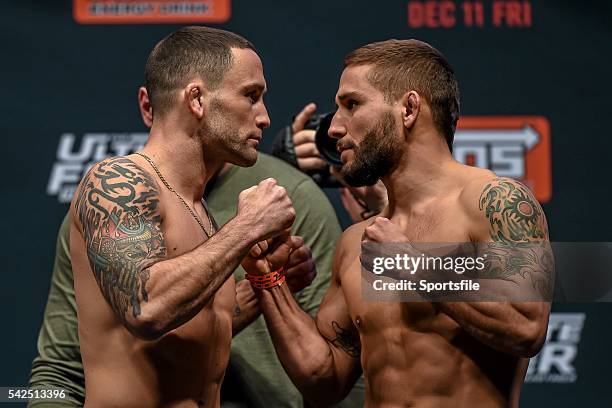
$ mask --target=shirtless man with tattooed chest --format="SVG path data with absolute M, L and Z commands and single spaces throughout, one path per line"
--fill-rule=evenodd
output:
M 387 188 L 389 204 L 380 216 L 354 225 L 345 232 L 336 250 L 331 284 L 314 321 L 299 309 L 284 286 L 259 291 L 265 317 L 280 359 L 292 380 L 313 406 L 324 406 L 343 397 L 363 369 L 366 384 L 366 407 L 494 407 L 517 406 L 528 359 L 539 351 L 545 337 L 550 306 L 547 301 L 467 302 L 428 301 L 412 302 L 367 301 L 362 297 L 361 242 L 466 243 L 539 243 L 547 248 L 548 234 L 544 214 L 529 190 L 517 181 L 497 177 L 490 171 L 462 165 L 453 159 L 450 151 L 458 115 L 458 89 L 452 69 L 441 54 L 429 45 L 415 40 L 390 40 L 365 46 L 347 55 L 336 98 L 338 106 L 328 134 L 336 140 L 343 164 L 341 172 L 347 183 L 354 186 L 373 185 L 380 177 Z M 551 283 L 542 259 L 525 260 L 522 269 L 514 270 L 500 257 L 498 285 L 507 285 L 543 295 L 550 293 Z
M 202 27 L 186 27 L 173 33 L 157 44 L 147 60 L 145 78 L 153 112 L 153 123 L 148 141 L 142 152 L 124 157 L 112 158 L 94 165 L 81 182 L 71 205 L 71 254 L 75 279 L 80 341 L 86 380 L 86 407 L 167 407 L 218 406 L 220 387 L 229 358 L 232 322 L 236 294 L 233 270 L 256 242 L 282 234 L 292 224 L 295 213 L 285 190 L 270 179 L 240 193 L 236 216 L 218 231 L 201 200 L 207 180 L 227 162 L 248 167 L 255 163 L 263 129 L 270 124 L 263 98 L 266 88 L 261 62 L 251 43 L 236 34 Z

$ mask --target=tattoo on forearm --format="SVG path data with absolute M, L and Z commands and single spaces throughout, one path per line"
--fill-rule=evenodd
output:
M 234 311 L 234 315 L 232 316 L 237 317 L 239 317 L 242 313 L 242 312 L 241 308 L 237 305 L 236 304 Z
M 166 249 L 160 227 L 161 218 L 158 209 L 159 198 L 155 182 L 151 177 L 131 160 L 124 158 L 113 158 L 100 163 L 91 169 L 82 183 L 74 204 L 82 227 L 91 266 L 101 291 L 118 316 L 124 319 L 129 307 L 135 318 L 141 313 L 141 302 L 148 300 L 146 285 L 149 275 L 148 267 L 166 256 Z
M 332 327 L 335 333 L 336 333 L 336 337 L 331 341 L 335 346 L 340 348 L 346 352 L 350 356 L 354 358 L 359 358 L 361 351 L 361 346 L 359 337 L 353 333 L 349 330 L 342 328 L 336 321 L 332 321 Z
M 487 258 L 485 271 L 488 273 L 482 278 L 491 278 L 509 280 L 519 278 L 531 280 L 533 286 L 544 299 L 548 300 L 552 299 L 553 285 L 554 258 L 548 240 L 547 225 L 542 209 L 528 189 L 518 182 L 506 179 L 495 179 L 486 186 L 480 197 L 479 206 L 480 210 L 484 212 L 490 224 L 491 238 L 493 242 L 488 244 L 486 250 Z

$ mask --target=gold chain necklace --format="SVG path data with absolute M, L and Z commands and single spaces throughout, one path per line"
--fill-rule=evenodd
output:
M 185 201 L 170 185 L 163 176 L 158 168 L 150 157 L 141 152 L 136 152 L 134 153 L 142 157 L 149 162 L 149 163 L 155 171 L 160 179 L 167 189 L 175 194 L 192 216 L 196 220 L 207 237 L 210 238 L 212 234 L 207 231 L 203 223 L 199 217 L 195 213 Z M 213 227 L 211 219 L 203 199 L 202 198 L 202 203 L 205 209 L 211 232 L 213 229 Z

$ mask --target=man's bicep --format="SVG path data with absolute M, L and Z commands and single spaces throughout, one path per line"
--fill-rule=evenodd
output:
M 148 173 L 129 159 L 123 158 L 115 158 L 101 162 L 93 167 L 82 182 L 73 203 L 74 213 L 81 228 L 90 265 L 102 293 L 118 317 L 123 321 L 127 321 L 130 317 L 137 318 L 141 313 L 141 303 L 148 300 L 146 284 L 149 277 L 149 267 L 166 257 L 166 248 L 160 226 L 159 197 L 156 183 Z
M 352 320 L 343 288 L 342 289 L 341 271 L 346 272 L 347 263 L 359 256 L 355 249 L 360 247 L 360 239 L 366 223 L 359 223 L 350 227 L 344 232 L 339 240 L 335 250 L 332 266 L 332 274 L 330 286 L 323 299 L 316 319 L 318 328 L 320 332 L 336 350 L 340 350 L 358 362 L 361 350 L 360 338 L 359 333 Z
M 346 396 L 361 373 L 360 359 L 361 355 L 361 344 L 359 334 L 351 319 L 342 289 L 333 277 L 332 282 L 321 304 L 316 321 L 317 328 L 328 344 L 332 359 L 332 371 L 336 381 L 336 386 L 340 395 Z
M 328 342 L 339 351 L 348 356 L 355 359 L 359 359 L 361 350 L 359 334 L 350 317 L 342 289 L 335 281 L 333 281 L 321 304 L 317 317 L 316 322 L 319 331 Z

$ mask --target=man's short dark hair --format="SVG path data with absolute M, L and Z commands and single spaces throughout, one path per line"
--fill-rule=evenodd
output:
M 184 86 L 191 80 L 198 76 L 204 80 L 206 87 L 210 90 L 216 89 L 222 80 L 224 75 L 233 65 L 232 48 L 256 50 L 252 43 L 239 35 L 228 31 L 200 26 L 188 26 L 173 32 L 158 43 L 148 57 L 145 68 L 145 83 L 153 112 L 157 114 L 167 111 L 173 104 L 172 92 Z
M 385 41 L 368 44 L 352 52 L 346 56 L 344 61 L 345 67 L 357 65 L 372 65 L 367 78 L 372 85 L 383 93 L 386 101 L 391 103 L 397 100 L 410 90 L 415 90 L 427 101 L 431 108 L 434 124 L 444 137 L 451 152 L 457 121 L 459 117 L 459 89 L 451 66 L 440 52 L 428 44 L 417 40 L 399 40 L 393 39 Z

